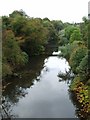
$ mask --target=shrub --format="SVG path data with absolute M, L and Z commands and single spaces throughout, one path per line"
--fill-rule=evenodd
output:
M 81 47 L 79 47 L 74 50 L 71 55 L 69 60 L 70 66 L 71 66 L 73 71 L 76 73 L 76 69 L 79 65 L 82 60 L 86 55 L 87 51 L 87 48 L 83 46 Z

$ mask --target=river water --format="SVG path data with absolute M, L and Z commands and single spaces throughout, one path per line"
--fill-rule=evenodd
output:
M 60 72 L 65 73 L 65 71 L 68 71 L 70 67 L 68 63 L 65 58 L 63 58 L 56 56 L 51 56 L 45 57 L 47 56 L 43 56 L 41 57 L 35 57 L 31 59 L 29 64 L 24 68 L 20 71 L 20 78 L 15 78 L 8 80 L 10 81 L 5 90 L 3 93 L 4 98 L 5 96 L 5 101 L 4 105 L 8 115 L 9 116 L 20 118 L 76 118 L 75 111 L 75 107 L 71 101 L 68 89 L 69 89 L 69 85 L 67 82 L 63 81 L 60 82 L 59 79 L 58 75 Z M 4 110 L 3 113 L 5 117 L 6 115 L 4 114 Z

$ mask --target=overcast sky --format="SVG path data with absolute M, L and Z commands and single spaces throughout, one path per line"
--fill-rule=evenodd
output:
M 8 15 L 14 11 L 14 10 L 18 10 L 23 9 L 26 13 L 28 16 L 33 17 L 38 17 L 43 18 L 47 17 L 51 20 L 62 20 L 64 22 L 78 22 L 82 21 L 82 17 L 84 16 L 88 16 L 88 1 L 90 0 L 0 0 L 0 16 L 4 15 Z

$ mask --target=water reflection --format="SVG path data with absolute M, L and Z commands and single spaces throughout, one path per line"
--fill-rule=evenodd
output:
M 71 101 L 75 107 L 76 108 L 75 111 L 75 115 L 81 120 L 90 120 L 90 116 L 87 111 L 88 104 L 85 104 L 81 105 L 78 101 L 75 93 L 69 90 L 68 93 L 69 91 L 69 97 Z M 75 75 L 72 73 L 71 68 L 68 72 L 67 70 L 66 73 L 59 72 L 61 73 L 58 74 L 59 80 L 59 82 L 66 81 L 64 82 L 68 82 L 66 83 L 70 85 L 71 81 L 74 79 Z
M 67 61 L 63 58 L 62 59 L 55 56 L 45 57 L 44 55 L 43 57 L 39 57 L 33 58 L 32 59 L 28 65 L 19 72 L 21 73 L 19 73 L 21 77 L 19 78 L 10 79 L 9 81 L 11 82 L 6 88 L 3 92 L 3 96 L 5 96 L 5 101 L 8 100 L 10 104 L 11 104 L 10 109 L 12 108 L 12 110 L 11 114 L 20 118 L 24 118 L 22 117 L 29 118 L 75 118 L 75 109 L 73 105 L 69 99 L 68 92 L 68 87 L 67 83 L 63 81 L 59 82 L 58 73 L 61 71 L 65 73 L 66 69 L 67 71 L 69 70 L 69 66 Z
M 2 117 L 6 117 L 7 116 L 7 117 L 14 117 L 14 115 L 11 115 L 11 112 L 9 112 L 9 109 L 10 109 L 10 111 L 11 111 L 12 108 L 13 108 L 14 105 L 19 102 L 19 99 L 22 99 L 23 97 L 25 97 L 26 94 L 29 93 L 26 90 L 28 88 L 32 87 L 35 84 L 35 81 L 40 81 L 40 77 L 42 77 L 40 75 L 42 70 L 44 66 L 43 65 L 44 65 L 44 62 L 46 62 L 44 61 L 46 57 L 46 56 L 43 56 L 41 58 L 37 56 L 37 57 L 34 57 L 34 58 L 30 59 L 30 63 L 26 67 L 22 68 L 22 70 L 19 70 L 19 75 L 20 75 L 20 78 L 17 77 L 16 78 L 9 78 L 7 79 L 3 82 L 3 86 L 7 85 L 7 87 L 5 87 L 5 89 L 4 89 L 2 94 L 5 97 L 5 101 L 3 105 L 3 108 L 5 108 L 5 110 L 3 110 L 1 115 L 2 115 Z M 7 111 L 6 109 L 8 109 Z M 34 81 L 34 80 L 36 80 Z M 8 82 L 10 82 L 8 83 Z M 6 112 L 5 111 L 6 110 Z M 9 105 L 9 106 L 8 106 Z
M 6 79 L 4 83 L 3 82 L 3 87 L 5 82 L 5 84 L 9 84 L 8 85 L 3 92 L 4 97 L 5 96 L 7 96 L 11 97 L 11 100 L 15 101 L 12 99 L 15 95 L 16 97 L 18 93 L 19 95 L 23 89 L 29 88 L 34 85 L 34 80 L 35 80 L 39 81 L 41 76 L 40 75 L 42 70 L 44 66 L 44 64 L 45 56 L 40 57 L 42 58 L 38 57 L 35 57 L 31 59 L 30 58 L 30 63 L 25 67 L 21 69 L 23 70 L 19 70 L 19 72 L 20 78 L 16 77 L 17 78 L 10 78 Z M 7 83 L 10 82 L 10 84 Z
M 59 82 L 64 81 L 66 81 L 68 85 L 69 84 L 70 84 L 74 77 L 75 76 L 70 68 L 69 69 L 67 72 L 65 69 L 65 73 L 60 71 L 58 74 L 59 80 Z
M 19 117 L 13 114 L 12 113 L 12 109 L 14 105 L 15 104 L 10 103 L 12 102 L 8 100 L 8 96 L 3 103 L 2 101 L 2 112 L 1 110 L 0 115 L 2 119 L 6 118 L 10 119 L 12 118 L 16 118 Z

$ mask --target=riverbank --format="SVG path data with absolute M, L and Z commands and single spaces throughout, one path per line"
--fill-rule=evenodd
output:
M 71 83 L 70 88 L 70 90 L 72 93 L 73 91 L 76 97 L 76 101 L 78 101 L 79 107 L 79 112 L 77 112 L 78 116 L 80 116 L 82 118 L 87 118 L 85 119 L 90 120 L 88 119 L 90 115 L 90 100 L 89 96 L 90 90 L 90 86 L 88 84 L 84 84 L 81 80 L 80 76 L 76 76 Z
M 21 71 L 22 76 L 20 80 L 20 78 L 13 78 L 11 79 L 12 83 L 7 86 L 3 92 L 3 96 L 5 97 L 5 106 L 7 106 L 6 102 L 7 103 L 12 107 L 8 107 L 9 110 L 12 109 L 12 112 L 8 115 L 16 116 L 14 117 L 18 116 L 18 118 L 48 118 L 76 118 L 75 112 L 75 108 L 72 103 L 69 97 L 68 88 L 69 88 L 67 82 L 62 81 L 61 83 L 59 80 L 58 74 L 60 71 L 65 73 L 65 70 L 69 71 L 69 67 L 68 63 L 65 58 L 61 58 L 58 56 L 52 56 L 44 57 L 38 56 L 36 60 L 36 57 L 32 59 L 28 65 L 23 69 Z M 23 112 L 22 109 L 22 108 L 24 108 Z M 58 54 L 56 53 L 54 52 L 54 54 Z M 32 74 L 31 72 L 32 70 Z

